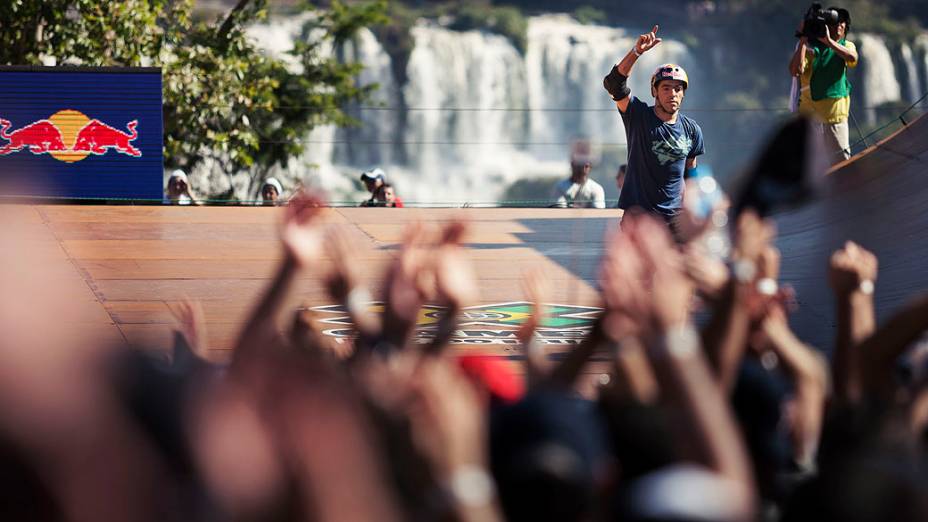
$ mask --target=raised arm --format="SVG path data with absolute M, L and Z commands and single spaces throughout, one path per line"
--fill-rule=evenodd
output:
M 284 217 L 280 230 L 280 237 L 283 248 L 283 259 L 272 281 L 253 311 L 240 336 L 233 353 L 233 365 L 247 355 L 277 337 L 276 320 L 286 300 L 287 294 L 299 270 L 310 266 L 316 262 L 322 254 L 323 240 L 321 218 L 323 200 L 315 196 L 300 194 L 292 199 L 284 211 Z
M 834 355 L 832 360 L 836 400 L 843 403 L 859 401 L 862 395 L 861 372 L 861 343 L 873 334 L 876 327 L 873 295 L 874 283 L 877 277 L 878 261 L 874 255 L 853 242 L 847 242 L 845 247 L 836 251 L 830 260 L 829 280 L 835 295 L 837 323 L 837 332 Z
M 644 53 L 659 44 L 663 40 L 655 35 L 659 28 L 656 24 L 649 33 L 640 35 L 635 45 L 618 64 L 616 64 L 604 80 L 604 86 L 614 100 L 619 111 L 623 113 L 628 109 L 630 90 L 627 85 L 627 79 L 637 59 Z
M 688 310 L 692 289 L 682 270 L 682 263 L 664 226 L 646 217 L 638 217 L 630 226 L 633 240 L 645 266 L 650 267 L 651 273 L 638 293 L 649 296 L 643 304 L 643 324 L 649 325 L 645 338 L 650 361 L 660 381 L 660 397 L 675 411 L 674 420 L 677 424 L 677 433 L 687 434 L 678 441 L 687 448 L 690 458 L 741 486 L 740 494 L 728 500 L 747 509 L 753 496 L 753 481 L 748 455 L 724 392 L 715 378 L 700 349 L 699 337 L 691 323 Z

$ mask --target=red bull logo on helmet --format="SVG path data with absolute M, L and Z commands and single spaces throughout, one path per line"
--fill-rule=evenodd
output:
M 14 130 L 10 121 L 0 117 L 0 138 L 7 140 L 6 144 L 0 143 L 0 156 L 21 152 L 28 152 L 36 155 L 47 154 L 60 161 L 71 163 L 82 160 L 90 155 L 104 155 L 110 151 L 134 157 L 142 157 L 141 151 L 131 144 L 138 138 L 137 120 L 127 121 L 124 131 L 96 119 L 91 119 L 79 111 L 68 109 L 57 112 L 48 118 L 31 123 Z

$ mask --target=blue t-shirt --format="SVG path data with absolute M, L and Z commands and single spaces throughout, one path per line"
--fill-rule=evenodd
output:
M 620 195 L 619 208 L 628 209 L 636 206 L 648 211 L 672 217 L 681 209 L 684 186 L 684 173 L 687 158 L 695 157 L 705 153 L 702 132 L 697 123 L 681 113 L 674 124 L 660 121 L 652 107 L 632 96 L 625 113 L 621 113 L 627 137 L 628 157 L 625 183 Z

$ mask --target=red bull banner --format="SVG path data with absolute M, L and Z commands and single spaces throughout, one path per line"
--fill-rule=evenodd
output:
M 161 201 L 162 197 L 163 156 L 162 89 L 160 68 L 0 67 L 0 182 L 5 196 L 47 197 L 73 199 Z

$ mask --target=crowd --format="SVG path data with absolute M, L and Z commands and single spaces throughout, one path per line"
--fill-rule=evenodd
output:
M 778 280 L 780 264 L 773 225 L 748 209 L 733 217 L 731 269 L 704 251 L 697 240 L 677 246 L 661 219 L 631 211 L 611 234 L 598 276 L 604 311 L 581 343 L 561 357 L 552 358 L 533 338 L 546 313 L 547 280 L 533 273 L 525 281 L 526 297 L 535 307 L 519 330 L 523 372 L 490 355 L 459 355 L 449 348 L 462 308 L 478 302 L 478 285 L 460 243 L 468 224 L 454 221 L 438 229 L 412 224 L 382 282 L 383 314 L 372 314 L 355 247 L 337 225 L 325 225 L 323 200 L 299 192 L 282 211 L 280 265 L 242 329 L 228 365 L 210 362 L 202 312 L 196 302 L 174 307 L 178 327 L 167 358 L 150 351 L 100 347 L 78 349 L 46 326 L 49 312 L 62 324 L 69 322 L 52 287 L 44 305 L 22 287 L 30 282 L 15 265 L 1 271 L 3 347 L 0 351 L 0 517 L 4 520 L 557 520 L 725 521 L 784 520 L 917 522 L 928 519 L 925 451 L 928 447 L 928 351 L 917 343 L 927 324 L 928 298 L 914 300 L 877 328 L 873 300 L 879 265 L 874 255 L 853 242 L 834 253 L 827 270 L 839 319 L 831 362 L 796 337 L 787 323 L 796 298 Z M 288 290 L 307 272 L 325 280 L 329 293 L 351 316 L 356 334 L 351 343 L 337 344 L 323 334 L 311 312 L 284 310 Z M 447 307 L 427 345 L 413 334 L 424 303 Z M 594 387 L 582 385 L 591 358 L 608 359 L 612 374 Z M 25 255 L 4 262 L 29 265 Z

